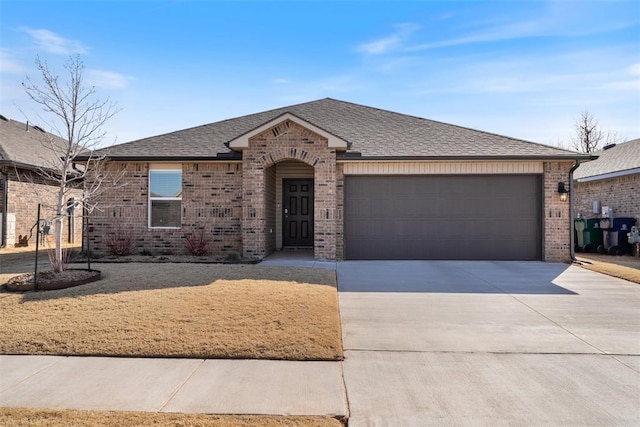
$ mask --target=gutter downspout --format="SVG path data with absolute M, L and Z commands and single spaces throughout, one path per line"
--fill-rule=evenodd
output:
M 574 225 L 574 206 L 573 202 L 574 188 L 574 181 L 573 176 L 574 172 L 580 165 L 580 160 L 576 160 L 576 162 L 569 172 L 569 184 L 570 188 L 569 195 L 569 214 L 570 236 L 570 256 L 572 263 L 582 263 L 575 258 Z
M 7 221 L 8 199 L 8 174 L 4 171 L 0 172 L 3 176 L 2 186 L 3 190 L 3 197 L 2 204 L 3 208 L 2 217 L 1 232 L 2 238 L 0 242 L 0 248 L 6 247 L 7 235 L 6 237 L 7 231 Z

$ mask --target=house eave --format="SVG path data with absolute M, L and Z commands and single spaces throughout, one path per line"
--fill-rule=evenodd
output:
M 116 162 L 242 162 L 242 157 L 241 153 L 230 153 L 234 155 L 223 156 L 219 155 L 215 156 L 107 156 L 105 161 Z M 87 162 L 90 158 L 86 157 L 79 157 L 75 159 L 77 163 Z
M 576 182 L 581 183 L 591 182 L 609 179 L 631 175 L 640 174 L 640 168 L 627 169 L 629 170 L 618 171 L 597 175 L 575 179 Z
M 520 155 L 510 156 L 498 155 L 476 156 L 463 155 L 441 156 L 360 156 L 349 153 L 338 154 L 337 159 L 338 162 L 380 161 L 486 161 L 561 161 L 592 160 L 592 156 L 577 155 L 575 156 L 542 156 Z

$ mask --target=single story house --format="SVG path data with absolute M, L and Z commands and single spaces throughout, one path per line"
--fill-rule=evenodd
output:
M 558 182 L 570 183 L 570 171 L 578 160 L 589 160 L 591 156 L 504 136 L 328 98 L 262 112 L 117 145 L 104 150 L 113 172 L 125 171 L 124 186 L 103 196 L 101 209 L 91 215 L 93 249 L 106 251 L 105 241 L 118 232 L 136 240 L 138 251 L 161 252 L 184 252 L 184 239 L 202 232 L 217 253 L 238 249 L 246 258 L 261 259 L 276 250 L 308 248 L 318 260 L 373 259 L 540 260 L 567 262 L 570 258 L 570 207 L 558 192 Z
M 593 154 L 599 155 L 598 159 L 581 165 L 574 173 L 574 183 L 573 187 L 575 212 L 580 213 L 583 218 L 596 217 L 600 215 L 602 207 L 607 206 L 612 208 L 614 217 L 626 217 L 635 218 L 640 224 L 640 139 L 635 139 L 623 143 L 610 145 Z
M 37 215 L 37 205 L 41 203 L 41 218 L 45 220 L 53 218 L 59 188 L 57 182 L 46 178 L 41 172 L 51 171 L 51 167 L 60 162 L 57 154 L 65 151 L 49 149 L 51 143 L 61 148 L 67 143 L 57 136 L 47 132 L 40 127 L 7 118 L 0 114 L 0 247 L 11 246 L 35 246 Z M 81 209 L 69 207 L 69 214 L 63 224 L 64 239 L 67 243 L 78 244 L 82 243 L 82 214 Z M 81 198 L 82 190 L 72 190 L 70 194 L 71 198 Z M 43 221 L 42 226 L 47 226 Z

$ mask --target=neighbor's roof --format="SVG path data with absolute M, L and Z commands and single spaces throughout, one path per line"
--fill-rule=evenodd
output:
M 112 159 L 143 159 L 152 160 L 222 158 L 233 154 L 225 144 L 287 113 L 294 115 L 349 143 L 348 158 L 373 158 L 377 159 L 430 158 L 440 159 L 470 157 L 481 158 L 556 158 L 561 159 L 592 158 L 587 155 L 517 139 L 430 120 L 327 98 L 319 100 L 248 115 L 113 146 L 102 151 Z
M 42 128 L 30 125 L 0 116 L 0 164 L 4 163 L 26 168 L 40 167 L 49 168 L 53 166 L 58 160 L 56 153 L 44 145 L 51 141 L 63 147 L 66 141 L 56 135 L 46 132 Z
M 590 181 L 637 173 L 640 173 L 640 138 L 623 143 L 618 144 L 610 148 L 599 151 L 593 154 L 600 156 L 598 159 L 581 165 L 574 173 L 574 178 L 580 182 Z

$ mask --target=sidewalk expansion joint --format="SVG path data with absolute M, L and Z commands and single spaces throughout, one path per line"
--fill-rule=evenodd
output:
M 409 350 L 369 349 L 345 349 L 344 352 L 361 352 L 365 353 L 369 352 L 374 353 L 403 353 L 412 354 L 416 353 L 433 354 L 472 354 L 511 355 L 570 355 L 587 356 L 622 357 L 626 356 L 635 357 L 640 357 L 640 354 L 611 353 L 597 352 L 566 352 L 550 351 L 546 352 L 536 351 L 471 351 L 449 350 Z M 348 357 L 345 357 L 344 361 L 348 361 Z
M 32 378 L 45 370 L 63 362 L 64 360 L 68 359 L 73 356 L 54 356 L 60 358 L 60 359 L 52 363 L 42 367 L 28 376 L 13 384 L 9 386 L 5 389 L 0 389 L 0 393 L 3 393 L 15 387 Z M 20 355 L 13 355 L 16 356 L 22 356 Z
M 206 359 L 202 359 L 200 363 L 192 369 L 192 370 L 180 384 L 176 388 L 162 404 L 156 412 L 161 412 L 166 406 L 181 390 L 184 386 L 193 376 L 198 369 L 205 363 Z

